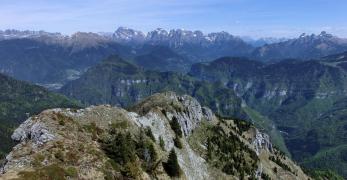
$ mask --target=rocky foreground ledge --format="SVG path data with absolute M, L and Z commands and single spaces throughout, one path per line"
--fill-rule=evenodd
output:
M 94 106 L 84 109 L 55 109 L 47 110 L 36 116 L 32 116 L 23 123 L 13 132 L 12 139 L 19 142 L 6 158 L 6 163 L 1 169 L 0 179 L 49 179 L 53 177 L 57 179 L 169 179 L 175 178 L 182 179 L 238 179 L 242 177 L 247 178 L 296 179 L 308 179 L 301 169 L 281 152 L 272 147 L 269 136 L 259 131 L 247 122 L 217 117 L 208 107 L 203 107 L 193 98 L 189 96 L 181 96 L 171 92 L 167 92 L 151 96 L 128 110 L 105 105 L 101 106 Z

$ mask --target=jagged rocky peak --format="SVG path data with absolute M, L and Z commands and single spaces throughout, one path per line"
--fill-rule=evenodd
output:
M 135 30 L 123 27 L 119 27 L 113 36 L 114 40 L 118 41 L 127 42 L 133 41 L 140 42 L 146 42 L 151 44 L 155 44 L 159 43 L 169 45 L 174 47 L 178 47 L 184 45 L 184 43 L 196 44 L 200 44 L 202 43 L 206 44 L 218 42 L 226 42 L 231 40 L 235 40 L 242 41 L 242 39 L 234 36 L 226 32 L 221 32 L 215 33 L 205 34 L 201 31 L 197 30 L 195 31 L 180 29 L 173 29 L 168 31 L 162 28 L 158 28 L 154 30 L 149 32 L 145 35 L 140 31 Z
M 51 33 L 43 31 L 31 31 L 27 30 L 23 31 L 11 29 L 7 29 L 9 30 L 1 31 L 0 29 L 0 39 L 15 39 L 32 38 L 37 38 L 42 36 L 55 37 L 59 37 L 63 35 L 59 33 Z
M 330 38 L 334 36 L 332 34 L 328 34 L 326 31 L 322 31 L 318 36 L 321 37 L 323 37 Z
M 181 29 L 172 29 L 174 30 L 170 30 L 169 35 L 170 37 L 174 37 L 189 38 L 187 39 L 192 38 L 204 38 L 204 36 L 203 32 L 196 30 L 198 31 L 193 31 Z
M 195 31 L 195 32 L 187 30 L 179 29 L 172 29 L 174 30 L 170 30 L 169 35 L 171 43 L 174 47 L 178 47 L 183 45 L 183 43 L 187 42 L 194 43 L 198 43 L 202 41 L 205 38 L 202 32 L 200 31 Z
M 156 30 L 148 32 L 146 37 L 146 41 L 149 41 L 151 43 L 159 43 L 165 41 L 169 40 L 168 39 L 168 36 L 169 34 L 166 30 L 161 28 L 157 28 Z
M 208 36 L 211 40 L 212 41 L 224 41 L 229 40 L 235 37 L 233 36 L 227 32 L 223 31 L 222 32 L 216 33 L 212 33 L 208 34 Z
M 99 45 L 110 41 L 107 37 L 99 35 L 100 34 L 89 32 L 79 32 L 72 34 L 67 40 L 66 44 L 67 44 L 72 47 L 73 47 L 73 51 L 78 51 L 82 49 L 87 48 L 95 47 L 99 46 Z
M 268 134 L 260 132 L 258 129 L 253 128 L 252 131 L 249 131 L 253 134 L 254 140 L 253 138 L 252 144 L 254 147 L 256 151 L 256 152 L 258 156 L 261 152 L 261 150 L 264 150 L 269 152 L 273 152 L 274 150 L 274 149 L 270 140 L 270 136 Z
M 338 39 L 342 40 L 342 38 L 339 38 L 331 34 L 326 32 L 327 31 L 323 31 L 319 34 L 310 34 L 302 33 L 297 40 L 305 40 L 306 44 L 308 42 L 306 41 L 321 40 L 340 40 Z M 295 40 L 294 38 L 293 40 Z
M 145 35 L 143 32 L 128 28 L 124 27 L 119 27 L 115 32 L 113 35 L 113 39 L 116 41 L 125 42 L 131 42 L 140 43 L 144 41 L 146 36 Z
M 201 106 L 198 101 L 189 96 L 168 92 L 153 95 L 128 110 L 107 105 L 93 106 L 84 109 L 53 109 L 44 111 L 38 115 L 31 117 L 16 129 L 12 136 L 14 140 L 19 142 L 6 158 L 5 164 L 0 170 L 0 179 L 24 179 L 28 178 L 37 179 L 47 178 L 78 179 L 122 179 L 126 178 L 143 179 L 169 179 L 177 177 L 181 179 L 237 179 L 241 177 L 253 177 L 257 178 L 268 176 L 274 179 L 304 179 L 308 178 L 297 165 L 280 153 L 270 145 L 268 137 L 246 122 L 223 119 L 215 116 L 210 109 Z M 272 171 L 276 167 L 276 172 Z
M 312 46 L 316 49 L 322 51 L 333 51 L 340 52 L 346 49 L 347 43 L 347 39 L 341 38 L 338 37 L 328 33 L 326 31 L 322 31 L 319 35 L 313 34 L 309 35 L 305 34 L 302 34 L 298 39 L 294 39 L 291 41 L 295 43 L 293 44 L 299 44 L 303 46 Z M 329 53 L 327 53 L 326 52 L 327 56 Z M 334 53 L 330 53 L 331 54 L 335 54 Z M 340 50 L 335 50 L 338 49 Z M 323 56 L 325 55 L 324 53 Z
M 329 33 L 325 31 L 323 31 L 319 34 L 311 34 L 303 33 L 297 38 L 287 40 L 289 41 L 284 41 L 284 43 L 291 42 L 295 42 L 306 43 L 307 45 L 311 45 L 308 43 L 321 42 L 329 42 L 327 41 L 333 42 L 338 44 L 342 44 L 347 43 L 347 39 L 343 38 L 340 38 Z

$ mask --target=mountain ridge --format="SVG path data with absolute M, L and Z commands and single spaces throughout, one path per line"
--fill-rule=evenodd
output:
M 307 60 L 318 59 L 329 55 L 343 52 L 347 50 L 347 39 L 339 38 L 328 33 L 323 31 L 318 35 L 313 34 L 309 35 L 304 33 L 297 38 L 292 39 L 278 43 L 266 45 L 258 48 L 252 53 L 252 57 L 268 62 L 274 61 L 278 61 L 284 59 L 290 58 Z
M 92 107 L 84 109 L 57 109 L 47 110 L 36 116 L 29 118 L 13 133 L 12 138 L 20 142 L 7 157 L 7 161 L 2 169 L 2 178 L 17 178 L 21 179 L 30 178 L 42 179 L 52 177 L 66 179 L 90 178 L 97 179 L 109 178 L 113 179 L 124 178 L 134 178 L 149 179 L 153 178 L 168 179 L 178 177 L 182 179 L 205 179 L 216 178 L 229 179 L 249 177 L 257 178 L 298 179 L 307 179 L 308 177 L 296 164 L 272 147 L 266 135 L 241 120 L 221 119 L 208 112 L 208 108 L 204 110 L 196 100 L 188 96 L 180 96 L 170 91 L 152 96 L 133 107 L 131 111 L 105 105 Z M 172 174 L 167 167 L 167 163 L 174 163 L 171 155 L 173 151 L 180 171 L 176 174 Z M 114 152 L 127 152 L 129 156 L 122 154 L 109 154 L 109 147 Z M 177 128 L 184 132 L 181 136 L 171 123 L 178 122 Z M 123 145 L 112 146 L 112 142 L 122 141 Z M 236 160 L 221 158 L 224 156 L 235 156 Z M 216 136 L 220 136 L 221 142 L 214 142 Z M 203 149 L 206 140 L 210 143 L 207 147 Z M 123 141 L 121 137 L 125 137 L 127 141 Z M 222 159 L 214 161 L 218 156 Z M 180 147 L 175 141 L 180 141 Z M 89 169 L 83 169 L 87 164 Z M 200 133 L 207 133 L 203 137 Z M 133 142 L 137 146 L 130 146 Z M 233 141 L 228 140 L 231 137 Z
M 168 31 L 164 29 L 158 28 L 156 30 L 150 31 L 146 34 L 140 31 L 123 27 L 119 27 L 114 33 L 107 33 L 77 32 L 69 36 L 58 33 L 50 33 L 42 31 L 24 31 L 12 30 L 0 31 L 0 40 L 23 39 L 31 39 L 50 44 L 60 45 L 66 47 L 73 47 L 74 51 L 79 51 L 85 48 L 90 48 L 104 45 L 110 43 L 117 43 L 134 48 L 134 52 L 139 48 L 147 44 L 151 45 L 166 46 L 176 51 L 181 55 L 186 57 L 195 62 L 210 61 L 225 56 L 245 56 L 267 62 L 271 62 L 289 58 L 293 58 L 307 60 L 318 58 L 333 54 L 340 53 L 347 50 L 347 39 L 331 35 L 324 31 L 317 35 L 313 34 L 309 35 L 304 33 L 297 38 L 287 39 L 280 39 L 266 38 L 260 39 L 256 42 L 248 39 L 232 35 L 224 31 L 205 34 L 200 31 L 194 31 L 179 29 L 173 29 Z M 263 45 L 252 46 L 254 43 Z
M 11 148 L 14 145 L 10 138 L 10 134 L 11 134 L 14 127 L 23 122 L 26 117 L 39 113 L 43 110 L 48 108 L 61 107 L 80 107 L 80 104 L 76 101 L 71 100 L 60 94 L 52 93 L 45 89 L 39 86 L 29 84 L 28 82 L 19 81 L 1 74 L 0 75 L 0 79 L 1 83 L 0 88 L 0 100 L 1 98 L 0 107 L 0 134 L 0 138 L 1 142 L 0 147 L 0 162 L 3 157 Z

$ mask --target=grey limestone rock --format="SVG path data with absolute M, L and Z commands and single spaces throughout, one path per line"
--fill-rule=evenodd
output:
M 17 128 L 14 132 L 11 137 L 13 140 L 21 142 L 22 141 L 29 140 L 29 139 L 33 140 L 34 144 L 37 145 L 41 145 L 45 143 L 54 139 L 55 137 L 46 127 L 43 123 L 33 121 L 32 118 L 29 118 Z

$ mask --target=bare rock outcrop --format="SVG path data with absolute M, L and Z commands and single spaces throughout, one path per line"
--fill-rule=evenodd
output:
M 28 140 L 32 140 L 33 141 L 33 145 L 41 145 L 49 141 L 54 140 L 55 136 L 51 133 L 49 131 L 45 124 L 38 122 L 34 122 L 36 121 L 31 118 L 29 118 L 29 119 L 22 123 L 14 132 L 11 137 L 14 140 L 19 142 Z
M 257 155 L 259 155 L 261 150 L 264 150 L 269 152 L 273 152 L 273 147 L 271 142 L 270 141 L 270 136 L 267 134 L 261 132 L 257 129 L 255 129 L 255 138 L 252 143 L 254 145 Z

